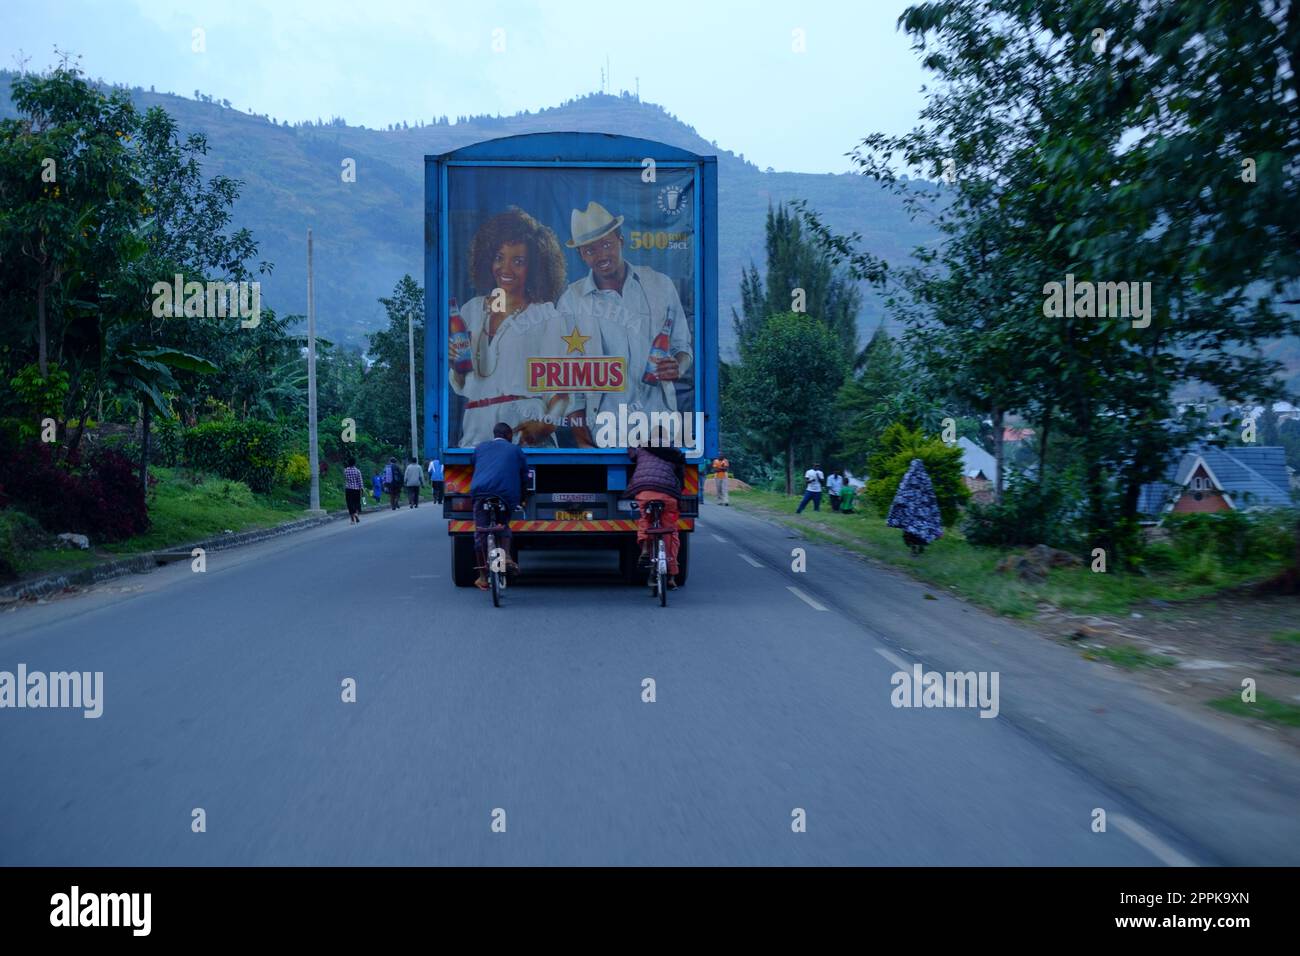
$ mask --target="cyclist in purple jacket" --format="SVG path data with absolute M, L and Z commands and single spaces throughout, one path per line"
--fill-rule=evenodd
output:
M 655 442 L 642 447 L 629 449 L 629 456 L 632 460 L 633 473 L 624 497 L 633 498 L 640 504 L 637 540 L 640 546 L 642 563 L 648 563 L 650 555 L 649 519 L 646 513 L 646 502 L 663 501 L 662 526 L 673 530 L 664 535 L 668 563 L 669 589 L 675 589 L 680 541 L 678 529 L 679 499 L 684 482 L 685 458 L 681 451 L 669 445 L 670 437 L 666 431 L 661 431 Z

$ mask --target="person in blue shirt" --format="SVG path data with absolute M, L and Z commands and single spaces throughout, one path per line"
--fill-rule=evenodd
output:
M 431 492 L 435 503 L 440 505 L 443 501 L 444 489 L 444 470 L 440 459 L 435 458 L 429 461 L 428 474 L 431 486 Z
M 399 500 L 404 484 L 404 471 L 397 461 L 396 456 L 391 456 L 384 472 L 384 486 L 390 497 L 390 510 L 397 511 Z
M 380 501 L 382 495 L 384 479 L 382 474 L 377 474 L 372 477 L 372 493 L 376 502 Z
M 527 484 L 527 460 L 520 448 L 512 443 L 513 428 L 502 421 L 493 427 L 493 440 L 476 444 L 470 460 L 473 471 L 470 491 L 475 519 L 475 548 L 479 575 L 475 585 L 481 589 L 488 589 L 486 543 L 487 529 L 491 524 L 491 519 L 481 504 L 488 496 L 502 499 L 509 515 L 523 501 Z M 498 534 L 498 545 L 506 554 L 507 570 L 518 571 L 517 566 L 510 556 L 511 535 L 507 518 L 506 528 Z

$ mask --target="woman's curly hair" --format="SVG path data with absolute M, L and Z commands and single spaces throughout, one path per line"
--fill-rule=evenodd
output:
M 491 216 L 475 233 L 469 250 L 469 271 L 474 288 L 485 294 L 495 287 L 491 269 L 495 254 L 505 244 L 524 243 L 528 250 L 528 264 L 525 293 L 530 303 L 555 302 L 564 290 L 566 278 L 566 265 L 563 251 L 554 231 L 517 207 L 511 207 L 507 211 Z

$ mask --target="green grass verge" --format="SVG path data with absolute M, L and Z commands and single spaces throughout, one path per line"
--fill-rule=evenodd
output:
M 1300 630 L 1292 630 L 1290 631 L 1278 631 L 1272 635 L 1272 641 L 1279 643 L 1300 644 Z
M 1103 660 L 1127 669 L 1135 669 L 1143 667 L 1171 667 L 1177 663 L 1176 659 L 1162 655 L 1151 654 L 1131 645 L 1121 645 L 1117 646 L 1088 650 L 1082 655 L 1088 660 Z
M 913 556 L 897 530 L 886 526 L 884 520 L 860 496 L 854 514 L 806 510 L 800 516 L 794 513 L 800 498 L 759 490 L 732 492 L 731 501 L 738 506 L 763 513 L 814 538 L 837 543 L 879 562 L 899 567 L 922 581 L 948 588 L 974 603 L 1015 619 L 1033 616 L 1039 603 L 1046 602 L 1077 614 L 1127 615 L 1131 607 L 1150 598 L 1173 602 L 1211 596 L 1228 587 L 1265 577 L 1275 569 L 1225 572 L 1213 583 L 1196 580 L 1194 569 L 1155 572 L 1145 575 L 1092 572 L 1088 566 L 1052 570 L 1043 584 L 1022 583 L 1014 574 L 995 572 L 996 565 L 1009 552 L 971 546 L 957 528 L 951 528 L 919 556 Z
M 309 502 L 309 489 L 277 485 L 268 495 L 253 494 L 246 484 L 186 469 L 156 467 L 149 470 L 156 483 L 147 499 L 151 526 L 147 533 L 86 551 L 46 548 L 20 553 L 14 565 L 21 577 L 77 569 L 129 555 L 165 549 L 222 534 L 228 530 L 236 533 L 268 528 L 304 518 Z M 321 481 L 321 507 L 330 512 L 345 509 L 341 469 Z
M 1230 714 L 1278 723 L 1291 727 L 1300 727 L 1300 706 L 1260 694 L 1254 703 L 1242 702 L 1239 693 L 1207 702 L 1210 706 Z

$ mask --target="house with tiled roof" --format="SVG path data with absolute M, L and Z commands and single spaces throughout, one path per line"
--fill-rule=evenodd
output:
M 1283 448 L 1270 446 L 1237 446 L 1225 448 L 1204 445 L 1189 450 L 1170 466 L 1163 480 L 1143 485 L 1139 496 L 1138 511 L 1145 523 L 1158 523 L 1168 514 L 1203 513 L 1289 506 L 1293 503 L 1290 494 L 1290 481 Z

